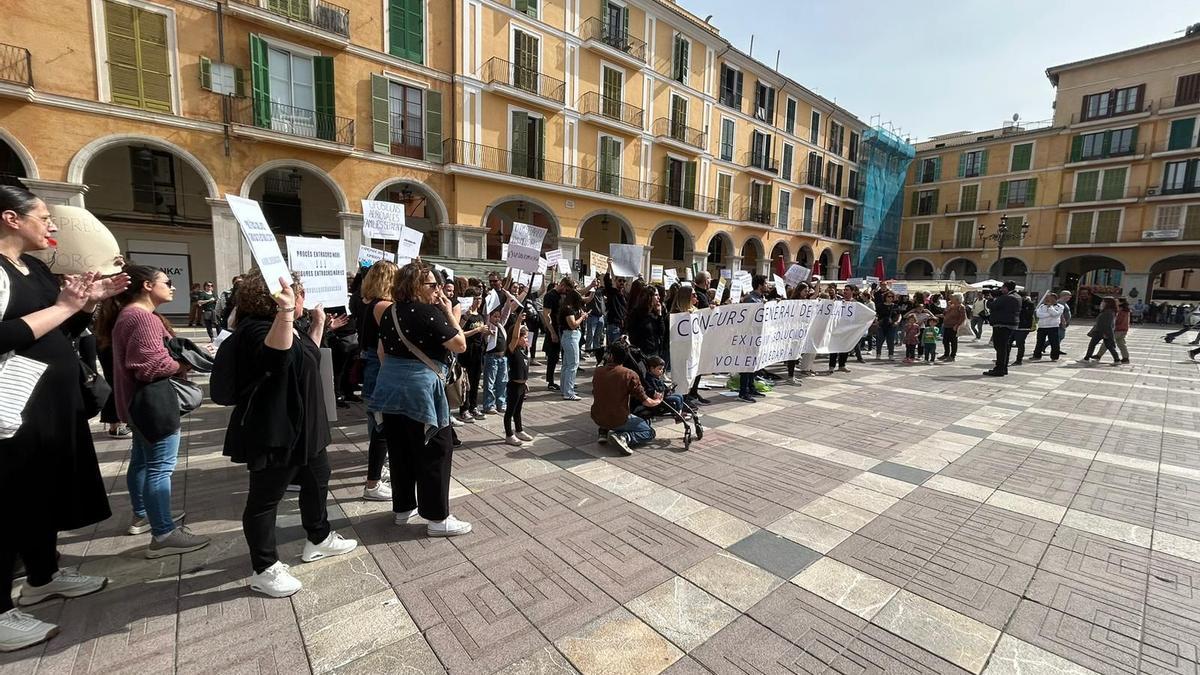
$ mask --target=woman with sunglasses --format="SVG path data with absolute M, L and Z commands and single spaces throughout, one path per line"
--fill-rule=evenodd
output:
M 67 276 L 62 285 L 45 263 L 28 253 L 53 247 L 57 229 L 44 202 L 31 192 L 15 186 L 0 186 L 0 355 L 7 358 L 0 368 L 0 377 L 16 382 L 32 380 L 36 383 L 17 420 L 8 420 L 0 430 L 0 508 L 8 515 L 4 543 L 0 545 L 0 575 L 6 582 L 0 589 L 0 652 L 12 651 L 43 642 L 58 633 L 58 627 L 15 608 L 11 592 L 16 558 L 23 560 L 27 576 L 16 601 L 23 607 L 56 597 L 75 598 L 101 590 L 108 578 L 78 574 L 74 569 L 59 569 L 56 549 L 58 532 L 86 527 L 108 518 L 111 514 L 93 443 L 81 388 L 81 369 L 70 339 L 85 330 L 98 303 L 124 290 L 129 283 L 124 274 L 99 280 L 94 273 Z M 45 367 L 38 376 L 33 370 L 18 374 L 9 369 L 37 364 Z

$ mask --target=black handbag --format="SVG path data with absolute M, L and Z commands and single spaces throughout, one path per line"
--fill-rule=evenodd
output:
M 88 419 L 99 414 L 113 394 L 113 390 L 103 376 L 99 374 L 82 360 L 79 359 L 81 392 L 84 410 Z

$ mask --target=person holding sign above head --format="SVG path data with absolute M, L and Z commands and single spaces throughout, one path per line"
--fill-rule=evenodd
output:
M 507 393 L 508 371 L 506 348 L 511 332 L 508 327 L 510 316 L 514 309 L 520 306 L 520 301 L 511 295 L 505 287 L 501 286 L 490 291 L 486 294 L 487 328 L 484 332 L 484 376 L 483 385 L 484 393 L 483 414 L 505 414 L 507 406 Z
M 325 387 L 320 374 L 320 345 L 326 322 L 321 304 L 313 308 L 310 328 L 302 333 L 293 325 L 304 313 L 304 289 L 297 276 L 279 278 L 269 285 L 256 268 L 244 276 L 235 296 L 237 324 L 234 334 L 223 342 L 213 368 L 213 390 L 234 391 L 235 405 L 225 439 L 223 454 L 234 462 L 247 465 L 249 484 L 242 522 L 252 568 L 249 585 L 252 590 L 273 597 L 287 597 L 299 591 L 302 585 L 278 557 L 276 546 L 276 523 L 278 506 L 289 484 L 298 484 L 301 523 L 307 535 L 301 558 L 305 563 L 351 552 L 358 544 L 331 530 L 327 509 L 330 466 L 326 450 L 331 440 L 325 401 Z
M 560 386 L 563 399 L 569 401 L 581 401 L 575 390 L 576 377 L 579 365 L 581 329 L 587 315 L 583 308 L 592 295 L 593 291 L 589 290 L 587 298 L 582 297 L 576 288 L 575 280 L 565 276 L 560 282 L 561 301 L 559 308 L 558 325 L 561 326 L 560 343 L 562 355 L 562 370 L 560 376 Z

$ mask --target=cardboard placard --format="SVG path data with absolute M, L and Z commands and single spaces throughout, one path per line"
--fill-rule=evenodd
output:
M 564 258 L 560 258 L 556 263 L 558 271 L 562 275 L 566 276 L 571 274 L 571 268 L 570 261 Z
M 545 253 L 544 257 L 549 265 L 557 265 L 558 263 L 563 257 L 561 249 L 554 249 Z
M 773 275 L 773 283 L 777 296 L 782 299 L 787 298 L 786 284 L 784 279 L 777 275 Z
M 743 287 L 741 279 L 734 278 L 730 285 L 730 303 L 735 304 L 740 303 L 743 293 Z
M 651 264 L 651 270 L 650 279 L 651 283 L 664 281 L 664 266 L 660 265 L 655 265 Z
M 609 244 L 609 255 L 613 268 L 613 273 L 617 276 L 634 278 L 639 276 L 641 272 L 644 250 L 644 246 L 631 244 Z
M 269 226 L 258 202 L 226 193 L 225 198 L 236 220 L 268 287 L 272 289 L 282 290 L 279 279 L 290 279 L 291 275 L 277 241 Z
M 727 286 L 727 281 L 724 277 L 720 277 L 716 286 L 715 301 L 717 303 L 722 302 Z
M 368 267 L 381 260 L 386 260 L 390 262 L 395 262 L 396 258 L 395 254 L 389 253 L 381 249 L 377 249 L 369 246 L 360 245 L 358 255 L 358 262 L 361 267 Z
M 348 297 L 348 289 L 344 242 L 340 239 L 310 238 L 287 236 L 286 242 L 290 267 L 298 274 L 304 286 L 306 304 L 313 306 L 320 304 L 326 307 L 343 307 L 347 305 Z
M 664 286 L 669 289 L 675 284 L 679 283 L 678 271 L 675 269 L 666 269 L 663 276 Z
M 590 251 L 589 267 L 594 275 L 601 275 L 607 272 L 609 261 L 608 257 L 596 251 Z
M 375 239 L 397 241 L 401 239 L 401 234 L 405 227 L 406 220 L 405 205 L 400 203 L 370 200 L 362 200 L 363 218 L 363 237 L 368 240 Z
M 890 285 L 890 289 L 897 297 L 908 294 L 908 288 L 906 282 L 894 282 Z
M 542 263 L 538 249 L 528 247 L 518 244 L 511 244 L 507 247 L 505 260 L 511 268 L 532 274 L 539 271 L 539 267 Z
M 547 230 L 543 228 L 537 227 L 526 223 L 514 222 L 513 229 L 508 242 L 511 245 L 519 245 L 540 252 Z
M 786 272 L 784 278 L 785 282 L 789 285 L 795 286 L 809 279 L 811 275 L 811 269 L 802 266 L 798 264 L 792 264 Z
M 405 227 L 401 232 L 397 254 L 397 259 L 406 258 L 410 259 L 420 257 L 420 250 L 423 239 L 423 233 L 417 230 Z

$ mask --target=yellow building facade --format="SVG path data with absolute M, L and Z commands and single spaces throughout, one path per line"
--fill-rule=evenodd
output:
M 994 130 L 941 135 L 919 145 L 906 182 L 899 269 L 909 278 L 1012 279 L 1036 291 L 1090 286 L 1145 299 L 1157 288 L 1161 299 L 1175 299 L 1193 276 L 1171 271 L 1200 267 L 1200 142 L 1200 32 L 1165 42 L 1050 68 L 1046 72 L 1057 91 L 1053 119 L 1031 124 L 1014 121 Z M 1007 227 L 1002 237 L 999 230 L 1002 217 Z
M 650 246 L 647 266 L 765 271 L 772 257 L 831 266 L 852 246 L 862 197 L 856 153 L 866 125 L 848 112 L 732 47 L 715 28 L 669 0 L 341 0 L 342 5 L 316 0 L 71 0 L 47 12 L 43 2 L 8 2 L 0 43 L 0 176 L 26 184 L 49 202 L 85 206 L 108 224 L 132 259 L 151 254 L 185 260 L 192 281 L 216 280 L 219 289 L 252 262 L 225 199 L 226 193 L 258 199 L 277 234 L 341 237 L 352 256 L 361 242 L 361 199 L 405 202 L 408 224 L 425 232 L 422 255 L 477 270 L 496 266 L 514 220 L 548 228 L 546 245 L 586 264 L 589 252 L 623 242 Z

